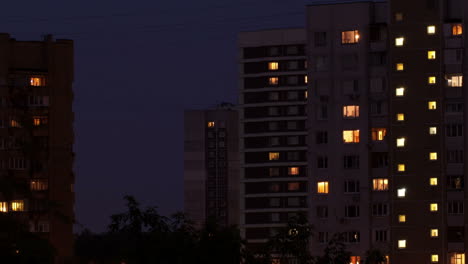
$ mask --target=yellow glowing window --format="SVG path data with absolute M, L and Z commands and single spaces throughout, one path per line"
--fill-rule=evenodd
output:
M 346 106 L 343 106 L 343 117 L 346 118 L 355 118 L 359 117 L 359 106 L 357 105 L 350 105 Z
M 406 197 L 406 188 L 399 188 L 401 189 L 397 189 L 397 196 L 401 198 L 404 197 Z
M 385 139 L 386 133 L 386 128 L 373 128 L 371 129 L 372 135 L 372 140 L 375 141 L 383 141 Z
M 8 212 L 8 202 L 0 202 L 0 212 Z
M 400 215 L 398 216 L 398 220 L 401 224 L 402 223 L 406 222 L 406 215 Z
M 306 74 L 304 77 L 304 83 L 307 84 L 308 82 L 308 77 Z
M 429 159 L 432 160 L 437 160 L 437 152 L 430 152 L 429 155 Z
M 406 168 L 405 164 L 398 164 L 397 168 L 398 172 L 405 172 Z
M 33 117 L 33 122 L 34 126 L 46 125 L 48 122 L 48 118 L 44 116 L 37 116 Z
M 399 147 L 403 147 L 405 146 L 406 138 L 402 137 L 403 138 L 397 138 L 396 146 Z
M 430 236 L 433 237 L 438 237 L 439 233 L 438 235 L 438 229 L 431 229 L 430 232 Z
M 11 210 L 14 211 L 24 211 L 24 202 L 21 200 L 15 200 L 17 201 L 12 201 L 11 204 Z
M 395 41 L 395 46 L 403 46 L 404 44 L 404 38 L 402 37 L 398 37 L 400 38 L 396 38 Z
M 453 24 L 452 27 L 452 35 L 454 36 L 458 36 L 463 34 L 463 28 L 462 24 Z
M 30 85 L 33 86 L 39 87 L 40 86 L 45 86 L 45 78 L 43 77 L 36 76 L 34 77 L 30 77 Z
M 396 66 L 396 70 L 399 71 L 403 71 L 404 69 L 404 63 L 397 63 Z
M 437 186 L 438 184 L 438 179 L 436 178 L 430 178 L 430 185 L 433 186 Z
M 289 167 L 288 170 L 288 174 L 291 175 L 299 175 L 299 167 Z
M 346 143 L 358 143 L 360 140 L 359 134 L 359 130 L 344 130 L 343 133 L 343 142 Z
M 428 102 L 428 108 L 429 110 L 433 110 L 437 109 L 437 106 L 436 101 L 432 101 Z
M 269 84 L 272 85 L 278 85 L 279 83 L 279 78 L 277 77 L 270 77 L 269 80 Z
M 270 161 L 279 160 L 280 154 L 279 152 L 270 152 L 269 155 L 269 159 Z
M 447 85 L 450 87 L 462 87 L 463 85 L 463 75 L 457 74 L 458 75 L 453 75 L 445 77 L 447 78 Z
M 304 98 L 307 99 L 308 97 L 308 91 L 305 91 L 304 94 Z
M 279 63 L 277 62 L 269 62 L 268 65 L 268 69 L 271 70 L 278 70 L 279 68 Z
M 12 119 L 10 122 L 10 127 L 14 127 L 17 128 L 21 127 L 20 123 L 16 120 Z
M 398 240 L 398 248 L 402 249 L 405 248 L 406 248 L 406 240 Z
M 431 25 L 427 27 L 427 34 L 431 35 L 436 33 L 436 26 L 432 25 Z
M 381 179 L 373 179 L 373 190 L 376 191 L 387 191 L 388 189 L 388 179 L 384 178 L 379 178 Z
M 207 122 L 207 127 L 211 128 L 215 127 L 215 122 L 211 121 L 209 122 Z
M 357 30 L 352 30 L 350 31 L 343 31 L 342 34 L 342 44 L 353 44 L 358 43 L 360 38 L 359 31 Z
M 432 76 L 428 77 L 428 84 L 436 84 L 436 77 L 435 76 Z
M 429 127 L 429 134 L 432 135 L 436 135 L 437 133 L 437 127 Z
M 398 87 L 400 88 L 396 88 L 395 92 L 398 97 L 404 96 L 405 88 L 403 87 Z
M 439 255 L 435 254 L 432 254 L 431 257 L 431 262 L 434 263 L 438 263 L 439 261 Z
M 329 183 L 327 182 L 318 182 L 317 185 L 317 193 L 328 194 L 329 192 Z
M 438 211 L 438 204 L 436 203 L 431 203 L 430 206 L 430 210 L 431 212 L 435 212 Z
M 435 60 L 436 58 L 436 51 L 428 51 L 427 54 L 428 59 L 431 60 Z
M 405 115 L 402 113 L 398 113 L 397 116 L 397 121 L 404 121 L 405 119 Z

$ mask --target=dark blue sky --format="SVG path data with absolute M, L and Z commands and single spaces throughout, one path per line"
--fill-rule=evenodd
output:
M 122 195 L 132 194 L 145 205 L 157 205 L 163 214 L 169 214 L 182 209 L 183 145 L 183 109 L 210 107 L 222 101 L 236 102 L 238 74 L 236 38 L 239 31 L 286 27 L 303 26 L 305 21 L 304 12 L 305 0 L 230 0 L 218 1 L 212 0 L 146 1 L 96 0 L 64 1 L 10 1 L 3 3 L 0 13 L 0 32 L 6 32 L 20 40 L 39 40 L 43 34 L 52 33 L 58 38 L 75 39 L 75 90 L 76 176 L 76 207 L 77 221 L 95 231 L 104 231 L 109 220 L 108 216 L 123 209 Z

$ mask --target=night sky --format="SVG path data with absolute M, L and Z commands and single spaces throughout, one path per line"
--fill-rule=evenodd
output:
M 52 33 L 57 38 L 75 39 L 75 147 L 77 156 L 75 168 L 76 176 L 76 214 L 78 222 L 94 231 L 105 231 L 110 215 L 123 209 L 123 194 L 132 194 L 145 205 L 159 206 L 161 214 L 169 214 L 183 209 L 183 109 L 211 107 L 224 101 L 237 103 L 238 72 L 236 38 L 239 31 L 287 27 L 302 27 L 305 23 L 304 15 L 306 0 L 213 0 L 145 1 L 99 0 L 55 1 L 9 1 L 3 3 L 0 18 L 0 32 L 10 33 L 17 40 L 40 40 L 42 35 Z

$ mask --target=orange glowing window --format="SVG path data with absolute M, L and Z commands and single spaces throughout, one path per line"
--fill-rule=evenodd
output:
M 463 28 L 462 24 L 453 24 L 452 27 L 452 35 L 455 36 L 459 36 L 463 34 Z
M 11 202 L 11 210 L 14 211 L 24 211 L 24 201 L 20 200 L 16 200 Z
M 352 30 L 350 31 L 343 31 L 342 34 L 342 44 L 353 44 L 358 43 L 360 38 L 359 31 L 357 30 Z
M 32 76 L 34 77 L 30 77 L 30 85 L 33 86 L 39 87 L 41 86 L 45 86 L 45 77 L 41 76 Z
M 373 190 L 376 191 L 387 191 L 389 186 L 388 185 L 389 182 L 388 179 L 384 178 L 379 178 L 377 179 L 373 179 Z
M 17 128 L 21 127 L 20 123 L 16 120 L 12 119 L 10 122 L 10 127 Z
M 269 160 L 272 161 L 279 160 L 280 156 L 280 153 L 278 152 L 270 152 L 269 155 Z
M 291 175 L 299 175 L 299 167 L 289 167 L 288 170 L 288 174 Z
M 361 263 L 361 259 L 360 256 L 351 256 L 350 258 L 350 262 L 348 263 L 353 264 L 359 264 Z
M 324 194 L 328 194 L 329 192 L 329 183 L 325 181 L 326 182 L 318 182 L 317 185 L 317 193 Z
M 0 202 L 0 212 L 8 212 L 8 202 Z
M 48 188 L 48 180 L 46 179 L 38 179 L 34 180 L 31 180 L 30 183 L 30 189 L 34 191 L 40 191 L 47 190 Z
M 279 83 L 279 78 L 277 77 L 270 77 L 269 80 L 269 84 L 272 85 L 278 85 Z
M 343 106 L 343 116 L 344 118 L 348 118 L 352 119 L 354 118 L 358 118 L 360 113 L 359 112 L 359 106 L 357 105 L 345 105 L 347 106 Z
M 207 127 L 210 128 L 214 128 L 215 126 L 215 122 L 213 121 L 209 121 L 211 122 L 207 122 Z
M 48 122 L 48 118 L 44 116 L 37 116 L 33 117 L 33 125 L 36 126 L 46 125 Z
M 268 65 L 268 69 L 271 70 L 278 70 L 279 68 L 279 63 L 277 62 L 269 62 Z
M 359 130 L 344 130 L 343 133 L 343 142 L 346 143 L 359 143 L 360 141 Z
M 383 141 L 385 139 L 386 133 L 386 128 L 372 128 L 372 140 L 375 141 Z

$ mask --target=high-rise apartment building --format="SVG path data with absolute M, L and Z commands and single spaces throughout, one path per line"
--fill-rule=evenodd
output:
M 199 110 L 190 110 L 185 112 L 184 149 L 184 209 L 188 216 L 195 222 L 197 227 L 201 227 L 208 218 L 216 219 L 219 224 L 227 226 L 239 224 L 239 156 L 238 114 L 234 106 L 229 104 L 223 104 L 213 109 Z
M 74 115 L 72 109 L 73 94 L 72 89 L 74 67 L 73 66 L 73 42 L 69 40 L 54 40 L 49 35 L 42 41 L 17 41 L 6 34 L 0 34 L 0 178 L 11 187 L 2 186 L 0 196 L 0 212 L 10 214 L 29 227 L 29 230 L 50 241 L 56 251 L 58 264 L 72 257 L 73 251 L 74 196 L 73 185 L 74 181 L 73 166 L 74 159 L 73 148 L 74 138 L 73 125 Z
M 306 35 L 304 29 L 282 29 L 240 33 L 239 39 L 240 57 L 240 148 L 241 156 L 240 160 L 241 194 L 240 206 L 241 210 L 241 230 L 251 249 L 260 246 L 294 215 L 300 212 L 307 212 L 310 198 L 307 174 L 306 119 L 307 80 L 306 61 Z

